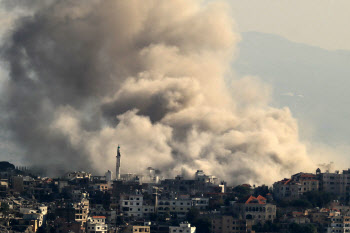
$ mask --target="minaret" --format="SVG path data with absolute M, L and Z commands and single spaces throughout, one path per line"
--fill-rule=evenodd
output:
M 118 147 L 116 159 L 116 179 L 119 180 L 120 180 L 120 160 L 121 156 L 120 151 L 120 147 L 118 144 Z

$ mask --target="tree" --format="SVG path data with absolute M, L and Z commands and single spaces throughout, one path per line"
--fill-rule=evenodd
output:
M 257 232 L 278 232 L 280 229 L 281 228 L 279 224 L 273 223 L 270 221 L 266 221 L 263 226 L 261 223 L 259 223 L 253 226 L 253 230 Z
M 310 224 L 300 225 L 302 224 L 299 224 L 293 223 L 289 225 L 289 227 L 290 233 L 317 233 L 317 229 L 314 225 Z
M 201 233 L 210 233 L 211 231 L 211 223 L 210 219 L 206 218 L 199 218 L 201 219 L 197 219 L 194 223 L 193 221 L 193 224 L 196 228 L 196 232 Z
M 290 204 L 291 206 L 296 207 L 308 208 L 312 208 L 313 207 L 312 203 L 311 203 L 307 200 L 301 199 L 297 199 L 290 202 Z
M 191 208 L 188 212 L 186 216 L 186 220 L 191 223 L 195 222 L 198 218 L 199 218 L 200 214 L 199 210 L 196 208 Z
M 251 195 L 251 190 L 250 188 L 245 186 L 240 185 L 235 187 L 232 190 L 238 198 L 239 199 L 243 199 L 247 198 L 247 196 Z
M 0 211 L 4 213 L 8 212 L 9 210 L 9 204 L 5 202 L 2 202 L 1 204 Z
M 303 198 L 304 198 L 310 202 L 314 207 L 324 207 L 328 204 L 334 199 L 335 199 L 335 195 L 330 193 L 324 192 L 315 191 L 312 191 L 304 193 Z
M 259 186 L 254 189 L 254 196 L 258 196 L 260 195 L 266 197 L 266 196 L 269 192 L 269 190 L 268 186 L 264 185 L 260 186 Z

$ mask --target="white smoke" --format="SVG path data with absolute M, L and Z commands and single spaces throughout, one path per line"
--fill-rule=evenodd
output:
M 4 47 L 4 58 L 8 61 L 11 79 L 7 85 L 6 99 L 8 111 L 12 114 L 8 121 L 19 145 L 26 149 L 26 160 L 41 167 L 55 167 L 57 171 L 68 169 L 89 169 L 102 173 L 108 169 L 114 170 L 117 144 L 122 146 L 122 172 L 142 172 L 148 167 L 159 168 L 166 176 L 173 176 L 181 172 L 194 173 L 198 168 L 232 183 L 269 183 L 297 171 L 314 169 L 303 144 L 299 141 L 297 123 L 287 108 L 277 109 L 269 106 L 270 89 L 256 78 L 248 77 L 243 78 L 229 77 L 233 81 L 230 87 L 224 77 L 230 75 L 230 63 L 235 54 L 235 48 L 239 38 L 227 5 L 223 2 L 205 3 L 198 0 L 150 1 L 80 0 L 57 0 L 36 11 L 33 16 L 21 19 Z

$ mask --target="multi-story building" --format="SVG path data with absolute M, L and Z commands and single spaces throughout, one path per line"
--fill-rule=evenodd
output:
M 195 180 L 205 183 L 216 184 L 218 184 L 218 178 L 217 178 L 214 176 L 210 175 L 206 175 L 203 171 L 204 170 L 197 170 L 197 172 L 195 174 Z
M 105 222 L 110 225 L 116 225 L 117 212 L 116 210 L 108 209 L 104 209 L 102 204 L 97 204 L 99 205 L 95 205 L 94 208 L 90 208 L 89 213 L 90 216 L 104 216 L 106 217 L 106 221 Z
M 195 195 L 198 193 L 216 192 L 217 190 L 224 191 L 224 185 L 218 183 L 218 179 L 214 176 L 209 175 L 205 175 L 202 170 L 198 170 L 195 174 L 195 179 L 185 179 L 180 175 L 176 176 L 175 179 L 166 179 L 161 181 L 161 186 L 163 187 L 163 191 L 169 193 L 176 193 L 180 195 L 183 194 Z
M 283 199 L 297 199 L 300 197 L 301 193 L 301 184 L 298 182 L 294 181 L 291 179 L 283 179 L 283 180 L 276 182 L 273 185 L 273 190 L 274 198 L 278 200 Z
M 104 216 L 92 216 L 94 217 L 88 218 L 87 225 L 86 230 L 87 228 L 87 233 L 107 233 L 108 229 L 108 226 L 105 221 L 106 219 L 106 217 Z
M 300 198 L 305 192 L 316 191 L 320 190 L 319 189 L 319 180 L 318 180 L 316 175 L 309 173 L 298 173 L 294 175 L 289 179 L 286 178 L 273 184 L 273 189 L 274 197 L 277 199 L 286 199 L 291 200 Z
M 135 233 L 142 232 L 150 232 L 150 226 L 140 226 L 130 225 L 132 226 L 128 226 L 121 232 L 124 233 L 133 233 L 137 232 Z
M 69 180 L 82 179 L 90 179 L 91 175 L 92 174 L 83 171 L 80 171 L 76 172 L 72 172 L 68 173 L 63 177 Z
M 331 221 L 330 225 L 327 229 L 327 233 L 342 232 L 350 232 L 350 216 L 346 215 L 340 215 L 338 216 L 334 216 L 329 220 Z
M 120 207 L 122 212 L 123 212 L 125 216 L 131 217 L 140 218 L 146 217 L 155 212 L 155 210 L 154 206 L 145 204 L 143 198 L 143 195 L 138 191 L 137 190 L 135 195 L 121 196 Z
M 317 172 L 318 177 L 320 181 L 320 186 L 323 191 L 335 194 L 341 198 L 346 198 L 350 196 L 350 169 L 346 170 L 344 170 L 342 174 L 338 171 L 334 172 L 336 173 L 331 173 L 327 171 L 325 173 L 321 173 L 321 169 L 318 169 Z
M 252 225 L 253 221 L 251 220 L 245 220 L 237 218 L 235 218 L 232 216 L 227 216 L 223 215 L 223 216 L 214 217 L 211 222 L 212 227 L 211 232 L 216 233 L 241 233 L 252 232 Z
M 208 209 L 209 203 L 209 198 L 197 197 L 196 198 L 192 198 L 192 206 L 201 210 L 205 210 Z
M 187 222 L 183 222 L 182 224 L 181 222 L 179 226 L 170 226 L 169 229 L 169 233 L 195 233 L 196 231 L 196 227 L 192 226 L 191 225 L 191 224 Z
M 73 208 L 75 212 L 74 215 L 74 217 L 75 221 L 81 223 L 82 226 L 85 227 L 87 220 L 89 212 L 89 201 L 85 193 L 83 193 L 80 202 L 76 202 L 73 204 Z
M 36 208 L 20 208 L 20 213 L 23 214 L 23 219 L 26 220 L 36 220 L 37 222 L 38 227 L 45 225 L 48 211 L 47 210 L 47 206 L 46 206 L 43 205 Z
M 191 209 L 191 205 L 192 201 L 191 199 L 168 199 L 166 200 L 159 200 L 157 208 L 157 213 L 162 214 L 168 213 L 169 214 L 173 216 L 178 216 L 176 217 L 182 218 L 186 216 L 187 212 Z
M 255 224 L 256 223 L 260 222 L 262 223 L 266 221 L 271 221 L 273 222 L 276 217 L 276 205 L 271 204 L 266 202 L 268 200 L 260 195 L 258 197 L 250 196 L 248 200 L 244 203 L 234 203 L 233 206 L 233 210 L 236 215 L 237 213 L 239 217 L 243 219 L 253 220 Z

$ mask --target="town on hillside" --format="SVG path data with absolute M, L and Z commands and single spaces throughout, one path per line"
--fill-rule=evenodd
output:
M 115 174 L 108 170 L 104 176 L 98 176 L 82 171 L 71 171 L 60 177 L 43 177 L 26 167 L 18 167 L 8 162 L 0 162 L 0 232 L 44 232 L 61 233 L 65 232 L 108 233 L 123 232 L 182 233 L 228 233 L 259 232 L 313 233 L 320 232 L 350 232 L 350 170 L 332 172 L 317 169 L 314 174 L 301 172 L 274 183 L 272 187 L 243 184 L 236 186 L 230 186 L 225 182 L 200 170 L 195 173 L 193 179 L 186 179 L 180 175 L 172 179 L 164 179 L 156 168 L 148 167 L 143 174 L 120 174 L 120 153 L 118 148 Z

